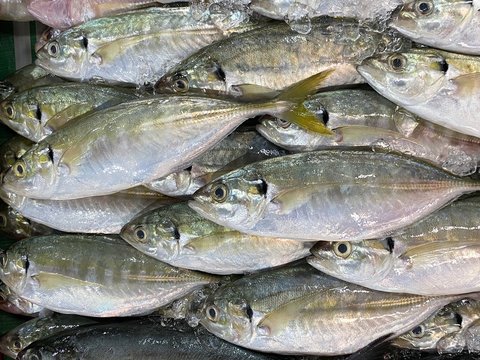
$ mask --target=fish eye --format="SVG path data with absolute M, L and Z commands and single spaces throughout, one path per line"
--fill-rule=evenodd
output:
M 146 240 L 147 234 L 143 227 L 142 226 L 138 226 L 134 231 L 134 235 L 137 241 L 141 242 L 145 242 Z
M 425 331 L 425 327 L 423 325 L 419 325 L 415 327 L 410 331 L 410 333 L 411 335 L 416 338 L 420 338 L 424 336 Z
M 47 50 L 49 55 L 53 57 L 57 57 L 58 55 L 59 50 L 59 46 L 57 42 L 55 40 L 47 45 Z
M 215 322 L 217 322 L 218 321 L 219 311 L 217 307 L 213 305 L 206 308 L 206 315 L 209 320 Z
M 25 163 L 21 160 L 19 160 L 12 166 L 14 174 L 18 177 L 21 178 L 25 177 L 26 171 Z
M 7 225 L 7 216 L 6 218 L 5 214 L 0 214 L 0 228 L 5 228 Z
M 291 123 L 285 120 L 277 118 L 276 121 L 276 123 L 278 126 L 286 129 L 286 128 L 290 127 Z
M 180 74 L 178 74 L 173 77 L 173 84 L 172 84 L 174 92 L 187 92 L 189 89 L 189 83 L 188 79 L 184 76 Z
M 13 341 L 13 346 L 15 350 L 20 350 L 22 349 L 22 345 L 21 341 L 17 338 L 17 339 Z
M 4 108 L 6 114 L 9 119 L 13 119 L 15 116 L 15 110 L 12 104 L 10 103 L 9 103 L 5 105 Z
M 418 1 L 416 4 L 415 9 L 418 14 L 423 15 L 428 15 L 432 13 L 433 12 L 434 6 L 433 2 L 429 1 L 423 1 L 425 0 L 421 1 Z
M 352 252 L 352 245 L 348 242 L 335 242 L 333 246 L 334 253 L 338 256 L 344 258 L 348 258 Z
M 217 184 L 212 190 L 212 197 L 214 201 L 219 202 L 224 202 L 226 199 L 228 195 L 228 189 L 226 185 L 224 184 Z
M 36 353 L 31 353 L 29 357 L 30 360 L 41 360 L 41 355 L 39 353 L 35 352 Z
M 403 55 L 399 54 L 393 54 L 393 55 L 389 57 L 388 61 L 390 66 L 394 71 L 398 71 L 404 69 L 406 65 L 407 61 L 407 60 Z

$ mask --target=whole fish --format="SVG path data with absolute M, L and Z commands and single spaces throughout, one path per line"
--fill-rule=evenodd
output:
M 28 4 L 31 0 L 0 0 L 0 21 L 21 21 L 23 22 L 36 20 L 29 12 L 27 8 Z
M 243 132 L 234 132 L 208 151 L 194 160 L 191 166 L 187 169 L 179 171 L 144 185 L 151 189 L 170 196 L 180 196 L 191 195 L 202 186 L 206 185 L 213 175 L 213 173 L 218 174 L 219 171 L 227 171 L 231 169 L 224 170 L 234 165 L 238 166 L 253 162 L 267 158 L 285 155 L 285 151 L 280 149 L 271 143 L 254 131 L 247 131 Z
M 80 2 L 72 0 L 30 0 L 27 7 L 29 12 L 38 20 L 47 25 L 54 28 L 66 29 L 92 19 L 103 17 L 145 7 L 175 2 L 181 2 L 181 0 L 125 0 L 89 0 Z
M 0 234 L 4 235 L 11 239 L 19 240 L 33 236 L 48 235 L 55 233 L 55 230 L 39 223 L 34 222 L 27 218 L 7 204 L 0 202 Z
M 382 291 L 408 293 L 426 295 L 448 295 L 475 292 L 480 290 L 478 279 L 480 252 L 478 238 L 480 234 L 480 198 L 475 197 L 456 202 L 434 213 L 425 219 L 379 241 L 373 240 L 363 241 L 359 243 L 344 242 L 332 243 L 318 243 L 312 250 L 314 256 L 308 260 L 312 266 L 332 276 L 370 288 Z
M 219 98 L 209 98 L 198 96 L 160 96 L 127 102 L 104 110 L 97 111 L 76 121 L 69 123 L 34 146 L 5 174 L 3 187 L 7 191 L 31 198 L 63 200 L 110 194 L 157 179 L 189 166 L 199 156 L 214 146 L 248 118 L 263 114 L 269 114 L 301 124 L 317 131 L 328 131 L 302 105 L 304 98 L 316 90 L 330 74 L 325 71 L 287 89 L 275 98 L 262 102 L 248 103 Z
M 92 197 L 70 200 L 42 200 L 32 199 L 0 190 L 0 197 L 17 212 L 37 223 L 65 232 L 82 233 L 118 234 L 124 225 L 145 210 L 152 209 L 174 202 L 175 200 L 146 189 L 140 188 L 132 194 L 127 191 L 104 196 Z
M 10 313 L 19 315 L 28 316 L 37 316 L 44 308 L 38 305 L 32 303 L 22 298 L 17 295 L 0 280 L 0 310 Z
M 480 1 L 476 0 L 467 1 L 449 0 L 414 0 L 408 2 L 401 7 L 393 15 L 389 25 L 404 35 L 419 43 L 434 47 L 456 52 L 476 55 L 480 55 L 480 40 L 477 35 L 480 30 Z
M 480 76 L 479 72 L 466 73 L 458 70 L 456 66 L 450 66 L 447 60 L 437 52 L 407 52 L 403 53 L 384 54 L 365 60 L 358 70 L 370 85 L 381 94 L 398 105 L 426 120 L 465 134 L 480 137 L 480 128 L 478 119 L 480 111 L 480 104 L 475 97 L 480 85 Z
M 292 267 L 285 267 L 248 276 L 219 288 L 205 303 L 201 324 L 214 334 L 225 340 L 247 348 L 267 352 L 286 354 L 338 355 L 352 353 L 383 337 L 389 337 L 401 334 L 427 318 L 442 307 L 452 301 L 453 297 L 429 297 L 378 292 L 365 289 L 333 278 L 300 264 Z
M 412 158 L 393 153 L 374 152 L 361 150 L 325 150 L 284 156 L 255 163 L 223 175 L 197 191 L 189 205 L 201 215 L 219 224 L 253 235 L 284 237 L 303 240 L 354 241 L 385 236 L 393 231 L 412 224 L 465 193 L 476 191 L 479 186 L 477 182 L 457 177 L 438 168 Z
M 149 313 L 195 289 L 218 280 L 213 276 L 175 268 L 146 256 L 121 240 L 113 237 L 80 235 L 63 235 L 31 238 L 14 244 L 4 253 L 0 254 L 0 279 L 15 291 L 19 296 L 56 312 L 98 317 L 132 316 Z
M 280 265 L 300 259 L 310 254 L 309 250 L 314 244 L 281 238 L 272 238 L 248 235 L 239 232 L 216 224 L 198 215 L 184 203 L 149 212 L 133 220 L 122 229 L 121 237 L 137 249 L 159 260 L 175 266 L 217 274 L 232 274 L 250 272 Z
M 21 136 L 15 136 L 0 145 L 0 172 L 4 173 L 35 143 Z
M 36 318 L 28 321 L 11 330 L 0 338 L 0 352 L 10 357 L 15 358 L 17 357 L 18 353 L 31 344 L 37 341 L 62 332 L 68 330 L 74 329 L 80 326 L 97 323 L 94 320 L 76 315 L 69 315 L 53 314 L 49 316 Z
M 201 48 L 236 31 L 244 31 L 257 25 L 244 24 L 225 32 L 218 28 L 209 20 L 197 20 L 193 18 L 188 7 L 180 8 L 153 8 L 135 11 L 90 21 L 62 32 L 46 43 L 37 53 L 36 64 L 56 75 L 76 80 L 94 80 L 116 83 L 120 82 L 140 85 L 156 80 L 174 65 Z
M 129 359 L 178 360 L 221 360 L 225 359 L 238 360 L 262 360 L 275 359 L 270 355 L 257 353 L 234 346 L 210 334 L 202 329 L 192 329 L 185 325 L 170 324 L 153 318 L 145 318 L 124 322 L 112 322 L 104 324 L 91 325 L 67 331 L 57 335 L 46 338 L 34 343 L 18 355 L 18 359 L 66 359 L 98 359 L 100 355 L 104 360 Z
M 33 65 L 28 65 L 20 69 L 16 72 L 2 81 L 0 81 L 0 101 L 6 98 L 13 93 L 23 91 L 38 86 L 48 85 L 65 82 L 64 80 L 58 77 L 52 75 L 47 71 L 40 67 L 32 64 Z
M 268 24 L 262 27 L 224 39 L 203 48 L 171 69 L 155 84 L 156 92 L 166 92 L 183 93 L 190 90 L 214 91 L 237 96 L 254 97 L 273 90 L 279 90 L 321 71 L 334 70 L 328 80 L 324 82 L 323 87 L 338 85 L 360 83 L 365 82 L 355 69 L 366 57 L 387 51 L 396 51 L 410 47 L 408 42 L 392 33 L 378 31 L 352 20 L 324 19 L 312 22 L 312 31 L 308 34 L 300 34 L 290 29 L 289 25 L 282 23 Z
M 71 83 L 37 87 L 13 95 L 0 103 L 0 120 L 19 134 L 35 142 L 39 141 L 57 130 L 72 119 L 94 110 L 107 108 L 120 103 L 138 98 L 131 90 L 96 85 Z

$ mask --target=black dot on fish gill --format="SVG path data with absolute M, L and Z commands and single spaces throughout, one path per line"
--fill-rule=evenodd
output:
M 190 172 L 192 171 L 192 166 L 190 166 L 186 168 L 183 170 Z
M 268 186 L 267 182 L 263 179 L 260 179 L 258 184 L 256 184 L 257 189 L 258 193 L 266 197 L 267 192 L 268 190 Z
M 28 273 L 28 270 L 30 266 L 30 262 L 29 261 L 28 256 L 27 254 L 25 261 L 25 272 Z
M 253 312 L 252 308 L 248 305 L 246 305 L 246 314 L 249 319 L 250 323 L 252 320 L 253 316 Z
M 173 231 L 174 237 L 177 240 L 181 239 L 180 238 L 180 234 L 177 227 L 174 227 Z
M 459 313 L 455 313 L 455 322 L 459 325 L 461 326 L 462 324 L 463 318 Z
M 441 71 L 445 73 L 448 71 L 449 67 L 448 63 L 444 60 L 440 62 L 439 61 L 440 69 Z
M 86 50 L 88 47 L 88 41 L 87 37 L 83 36 L 82 39 L 82 45 Z
M 39 104 L 37 104 L 36 109 L 35 116 L 38 121 L 41 122 L 42 114 Z
M 321 119 L 324 125 L 327 125 L 329 121 L 329 113 L 327 109 L 325 108 L 323 108 L 322 111 L 322 119 Z
M 218 63 L 214 63 L 214 75 L 221 81 L 225 82 L 226 80 L 226 75 L 225 73 L 221 67 Z
M 48 155 L 51 162 L 54 163 L 54 153 L 51 147 L 52 146 L 48 146 Z
M 393 253 L 394 248 L 395 244 L 393 239 L 392 237 L 388 237 L 385 239 L 388 247 L 389 252 L 392 253 Z

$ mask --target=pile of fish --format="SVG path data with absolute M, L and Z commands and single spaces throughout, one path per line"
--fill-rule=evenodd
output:
M 288 359 L 339 355 L 365 359 L 380 351 L 390 360 L 418 350 L 455 354 L 480 353 L 480 197 L 474 193 L 480 190 L 480 1 L 447 0 L 390 0 L 385 2 L 324 0 L 206 0 L 172 4 L 168 1 L 138 1 L 0 0 L 0 19 L 23 21 L 35 18 L 51 26 L 36 43 L 36 63 L 21 69 L 0 83 L 0 121 L 18 134 L 0 146 L 1 187 L 0 232 L 16 242 L 0 253 L 0 309 L 34 318 L 1 337 L 0 352 L 19 359 Z

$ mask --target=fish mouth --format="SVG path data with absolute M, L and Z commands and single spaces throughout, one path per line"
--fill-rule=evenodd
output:
M 393 29 L 399 32 L 403 35 L 409 38 L 414 39 L 418 39 L 421 35 L 415 31 L 415 16 L 412 11 L 403 11 L 405 6 L 400 6 L 392 13 L 389 23 L 388 21 L 388 26 Z

